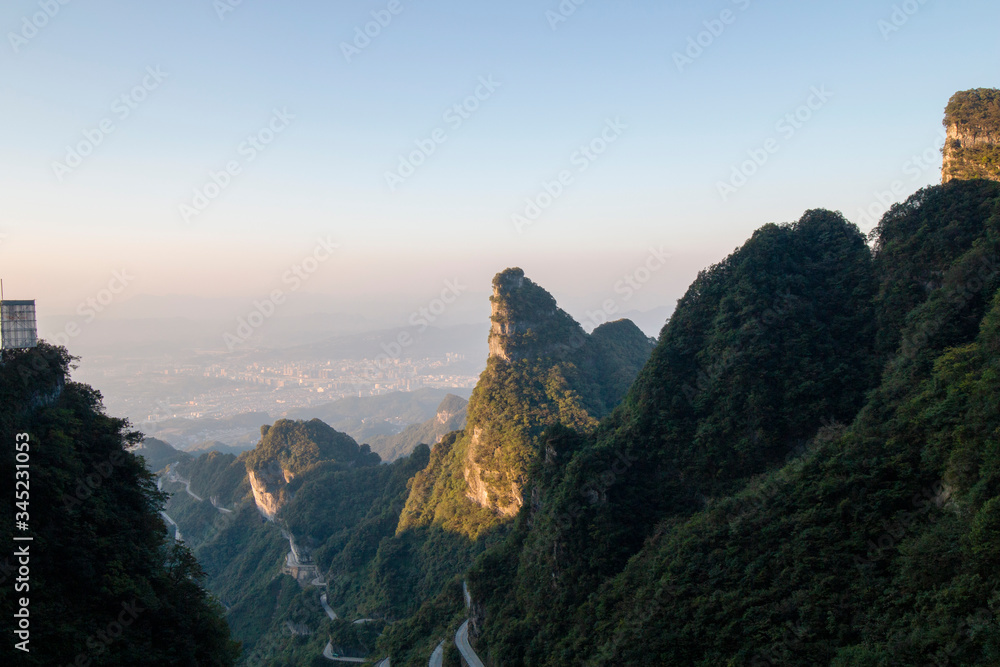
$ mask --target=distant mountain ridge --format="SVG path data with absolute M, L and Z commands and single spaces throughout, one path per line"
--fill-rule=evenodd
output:
M 360 442 L 367 442 L 380 436 L 395 434 L 409 425 L 422 423 L 434 417 L 437 407 L 449 393 L 467 397 L 472 391 L 460 388 L 437 389 L 424 387 L 410 392 L 392 392 L 374 396 L 348 397 L 306 408 L 298 408 L 286 411 L 283 417 L 294 420 L 320 419 L 340 431 L 347 433 Z M 272 423 L 283 415 L 260 412 L 250 412 L 224 417 L 205 417 L 197 419 L 171 418 L 145 426 L 146 435 L 171 443 L 184 451 L 198 450 L 203 443 L 218 440 L 232 448 L 234 454 L 254 447 L 259 440 L 260 427 Z
M 400 432 L 407 426 L 422 423 L 434 418 L 442 401 L 451 393 L 466 399 L 472 391 L 456 388 L 441 389 L 424 387 L 410 392 L 392 392 L 376 396 L 348 397 L 314 407 L 289 410 L 284 417 L 290 419 L 320 419 L 339 431 L 349 434 L 360 442 L 381 442 L 379 436 L 391 436 Z
M 408 454 L 419 444 L 433 445 L 441 441 L 444 436 L 451 432 L 463 429 L 466 425 L 468 400 L 448 393 L 439 405 L 435 416 L 422 423 L 410 425 L 399 433 L 391 435 L 380 435 L 369 438 L 369 444 L 374 452 L 378 453 L 384 460 L 391 461 Z
M 154 438 L 144 437 L 135 451 L 136 454 L 142 456 L 148 469 L 155 473 L 173 462 L 186 461 L 193 458 L 192 454 L 176 449 L 167 442 Z
M 234 446 L 215 440 L 208 440 L 203 442 L 194 444 L 183 451 L 196 456 L 211 451 L 236 455 L 253 448 L 246 445 Z

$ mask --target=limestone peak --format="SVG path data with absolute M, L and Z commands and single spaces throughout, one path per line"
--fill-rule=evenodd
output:
M 554 297 L 541 287 L 524 276 L 523 270 L 515 267 L 500 272 L 493 278 L 493 294 L 490 299 L 492 308 L 489 348 L 490 356 L 510 361 L 543 356 L 560 356 L 571 349 L 574 341 L 581 343 L 587 337 L 581 326 L 567 313 L 559 308 Z
M 943 150 L 942 181 L 982 179 L 1000 181 L 1000 89 L 979 88 L 956 93 L 951 99 L 946 109 L 944 124 L 947 129 L 947 139 Z

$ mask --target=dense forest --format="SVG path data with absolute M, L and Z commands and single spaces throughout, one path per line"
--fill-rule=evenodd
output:
M 469 578 L 480 628 L 479 651 L 495 665 L 540 664 L 790 665 L 997 664 L 1000 659 L 1000 461 L 997 395 L 1000 312 L 1000 183 L 972 181 L 925 189 L 891 210 L 873 233 L 871 254 L 854 228 L 833 213 L 811 212 L 795 225 L 762 228 L 742 249 L 698 278 L 661 334 L 657 350 L 621 406 L 590 436 L 561 427 L 547 434 L 560 455 L 537 465 L 530 506 L 523 510 L 505 543 L 481 557 Z
M 0 360 L 0 436 L 3 440 L 0 474 L 12 481 L 17 470 L 26 490 L 15 507 L 14 490 L 4 494 L 0 526 L 6 535 L 32 537 L 30 541 L 15 542 L 2 564 L 4 585 L 0 589 L 5 637 L 10 641 L 16 627 L 27 628 L 31 637 L 17 663 L 28 665 L 233 665 L 239 654 L 239 645 L 231 639 L 221 605 L 206 592 L 202 568 L 187 548 L 168 539 L 159 511 L 166 500 L 142 459 L 132 453 L 141 435 L 131 430 L 126 421 L 105 415 L 98 392 L 68 379 L 74 359 L 63 349 L 42 343 L 34 349 L 4 351 Z M 14 618 L 15 609 L 27 608 L 27 623 Z M 15 530 L 15 514 L 28 525 Z

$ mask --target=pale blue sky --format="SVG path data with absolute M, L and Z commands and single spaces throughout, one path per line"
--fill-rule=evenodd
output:
M 907 194 L 938 179 L 940 162 L 914 171 L 907 159 L 934 146 L 946 100 L 958 89 L 998 86 L 1000 5 L 991 0 L 911 0 L 897 30 L 883 35 L 898 2 L 717 0 L 698 3 L 587 0 L 553 30 L 545 12 L 559 12 L 559 2 L 398 1 L 402 10 L 348 63 L 340 47 L 390 2 L 244 1 L 220 20 L 213 0 L 172 0 L 168 2 L 9 0 L 0 9 L 0 271 L 12 296 L 67 310 L 107 284 L 114 270 L 128 268 L 137 276 L 120 299 L 147 294 L 198 294 L 253 299 L 279 285 L 282 272 L 311 251 L 319 234 L 333 234 L 341 251 L 302 290 L 325 295 L 338 307 L 377 302 L 385 294 L 417 308 L 456 276 L 484 292 L 493 273 L 518 264 L 577 315 L 616 295 L 615 282 L 644 263 L 650 246 L 668 248 L 672 263 L 655 273 L 625 308 L 673 305 L 701 267 L 719 260 L 766 222 L 795 220 L 806 208 L 833 207 L 861 224 L 859 210 L 898 180 Z M 242 170 L 208 208 L 185 224 L 178 209 L 233 159 Z M 565 169 L 573 180 L 535 222 L 518 233 L 511 218 Z M 772 137 L 779 147 L 745 184 L 723 202 L 716 185 Z M 384 176 L 439 127 L 447 139 L 393 192 Z M 115 127 L 78 167 L 59 181 L 52 166 L 107 118 Z M 268 126 L 275 108 L 295 117 L 252 162 L 238 149 L 247 136 Z M 626 126 L 600 157 L 581 173 L 576 149 L 600 136 L 609 118 Z M 122 120 L 115 100 L 143 81 L 149 66 L 168 75 Z M 808 100 L 813 86 L 832 93 L 790 137 L 776 123 Z M 500 83 L 457 128 L 444 113 L 476 91 L 481 77 Z M 673 55 L 706 30 L 705 21 L 722 34 L 702 36 L 704 51 L 679 71 Z M 59 11 L 29 39 L 10 41 L 49 1 Z

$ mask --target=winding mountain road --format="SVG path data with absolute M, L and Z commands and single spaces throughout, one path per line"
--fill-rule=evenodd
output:
M 337 656 L 333 654 L 332 642 L 329 640 L 322 654 L 327 660 L 342 662 L 363 663 L 367 660 L 364 658 L 357 658 Z
M 199 501 L 203 501 L 204 499 L 191 491 L 190 485 L 191 485 L 190 480 L 185 480 L 172 469 L 168 472 L 167 477 L 168 481 L 184 484 L 186 491 L 190 496 Z
M 365 661 L 365 659 L 357 658 L 340 657 L 333 654 L 332 642 L 330 640 L 322 653 L 323 657 L 331 661 L 352 662 L 360 663 Z M 338 620 L 339 617 L 329 604 L 327 593 L 325 592 L 320 595 L 320 602 L 327 616 L 332 620 Z M 376 664 L 376 667 L 390 667 L 390 663 L 389 658 L 386 658 Z M 362 618 L 351 622 L 357 624 L 373 622 L 377 619 Z M 287 538 L 289 536 L 283 531 L 282 531 Z M 295 552 L 290 552 L 290 556 Z
M 218 504 L 217 498 L 213 496 L 210 501 L 214 507 L 218 510 L 223 513 L 227 513 L 232 514 L 233 510 L 222 507 Z
M 444 641 L 441 641 L 432 654 L 428 663 L 428 667 L 442 667 L 443 661 L 443 657 Z
M 337 620 L 338 618 L 337 614 L 333 610 L 328 603 L 328 598 L 326 593 L 322 593 L 320 597 L 320 601 L 323 608 L 326 613 L 331 620 Z
M 183 541 L 182 535 L 178 525 L 174 521 L 171 517 L 168 516 L 165 512 L 161 511 L 160 514 L 170 525 L 174 526 L 175 530 L 175 541 Z
M 191 491 L 190 486 L 191 482 L 180 477 L 177 473 L 173 471 L 173 467 L 177 465 L 177 462 L 170 464 L 166 477 L 166 481 L 171 482 L 184 484 L 187 493 L 193 498 L 200 502 L 204 502 L 204 499 Z M 162 510 L 160 514 L 167 522 L 175 528 L 175 541 L 183 541 L 182 535 L 178 524 Z M 213 497 L 210 502 L 221 513 L 233 514 L 233 510 L 222 507 L 217 503 L 217 498 Z M 164 478 L 159 475 L 156 480 L 157 490 L 162 490 Z
M 469 667 L 485 667 L 482 661 L 473 649 L 469 641 L 468 634 L 468 628 L 469 620 L 467 619 L 460 627 L 455 636 L 455 643 L 465 661 L 468 663 Z M 472 600 L 467 586 L 467 582 L 463 580 L 463 594 L 467 609 L 471 609 Z
M 486 667 L 472 648 L 468 638 L 468 619 L 461 626 L 455 636 L 455 642 L 462 656 L 470 667 Z

